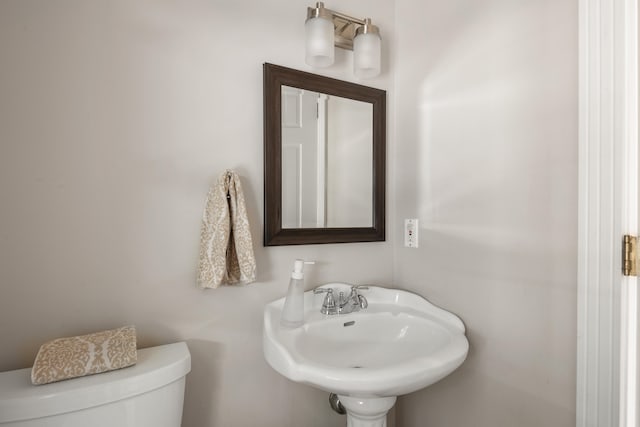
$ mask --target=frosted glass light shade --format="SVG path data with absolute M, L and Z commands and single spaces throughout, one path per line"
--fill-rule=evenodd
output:
M 331 20 L 320 17 L 316 17 L 307 20 L 305 24 L 306 52 L 305 62 L 309 65 L 315 67 L 327 67 L 333 64 L 334 60 L 334 26 Z
M 362 78 L 368 78 L 376 76 L 380 74 L 381 66 L 381 40 L 379 35 L 374 33 L 366 33 L 364 34 L 360 34 L 355 37 L 353 42 L 354 54 L 354 72 L 357 77 Z

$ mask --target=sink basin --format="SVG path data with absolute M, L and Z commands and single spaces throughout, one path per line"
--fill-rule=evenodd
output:
M 348 397 L 363 401 L 370 401 L 381 398 L 393 398 L 388 409 L 393 405 L 396 396 L 413 392 L 430 385 L 448 375 L 463 363 L 469 350 L 463 323 L 457 316 L 435 306 L 420 296 L 406 291 L 371 286 L 359 292 L 368 299 L 368 307 L 360 311 L 342 315 L 322 315 L 320 311 L 324 295 L 309 291 L 304 294 L 305 308 L 305 323 L 300 327 L 291 329 L 280 326 L 280 318 L 284 302 L 284 297 L 265 306 L 264 317 L 263 347 L 265 358 L 272 368 L 290 380 L 307 384 L 339 395 L 342 402 Z M 322 285 L 348 294 L 351 286 L 341 283 Z

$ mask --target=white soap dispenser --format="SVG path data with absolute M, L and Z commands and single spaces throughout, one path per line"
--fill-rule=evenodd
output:
M 314 262 L 296 259 L 294 263 L 294 268 L 292 272 L 288 290 L 285 300 L 280 323 L 283 327 L 292 328 L 301 326 L 304 322 L 304 274 L 303 272 L 304 264 L 314 264 Z

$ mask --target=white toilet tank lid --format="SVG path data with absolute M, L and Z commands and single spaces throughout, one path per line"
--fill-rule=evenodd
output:
M 162 387 L 183 377 L 191 370 L 191 357 L 185 342 L 171 344 L 138 350 L 137 362 L 134 366 L 122 369 L 44 385 L 33 386 L 30 379 L 30 368 L 0 373 L 0 423 L 51 416 L 93 407 L 132 397 Z

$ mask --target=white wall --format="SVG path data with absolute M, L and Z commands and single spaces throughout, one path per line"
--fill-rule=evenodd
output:
M 307 287 L 331 280 L 392 283 L 392 243 L 326 245 L 262 248 L 263 163 L 262 64 L 266 61 L 305 70 L 303 31 L 307 3 L 291 0 L 261 2 L 250 0 L 137 0 L 5 0 L 0 3 L 0 319 L 0 371 L 30 366 L 40 344 L 49 339 L 135 323 L 141 347 L 186 339 L 193 356 L 193 369 L 187 380 L 184 427 L 227 426 L 340 426 L 345 419 L 328 410 L 325 393 L 287 381 L 265 365 L 261 345 L 262 311 L 264 304 L 285 294 L 294 258 L 301 257 L 318 261 L 307 276 Z M 249 286 L 203 291 L 194 286 L 200 222 L 208 185 L 227 168 L 234 168 L 242 175 L 258 265 L 258 282 Z M 368 13 L 392 42 L 394 15 L 393 3 L 353 0 L 339 6 L 341 11 L 355 15 Z M 322 73 L 352 81 L 350 56 L 339 50 L 336 65 Z M 392 79 L 387 68 L 381 78 L 366 83 L 388 90 Z
M 405 249 L 397 238 L 394 278 L 397 285 L 417 291 L 435 303 L 458 314 L 466 324 L 471 347 L 467 361 L 454 374 L 426 390 L 398 399 L 397 424 L 406 427 L 575 426 L 575 409 L 577 157 L 577 2 L 566 0 L 509 1 L 505 0 L 441 1 L 396 0 L 395 92 L 396 96 L 396 218 L 393 232 L 400 233 L 400 218 L 420 218 L 420 249 Z

